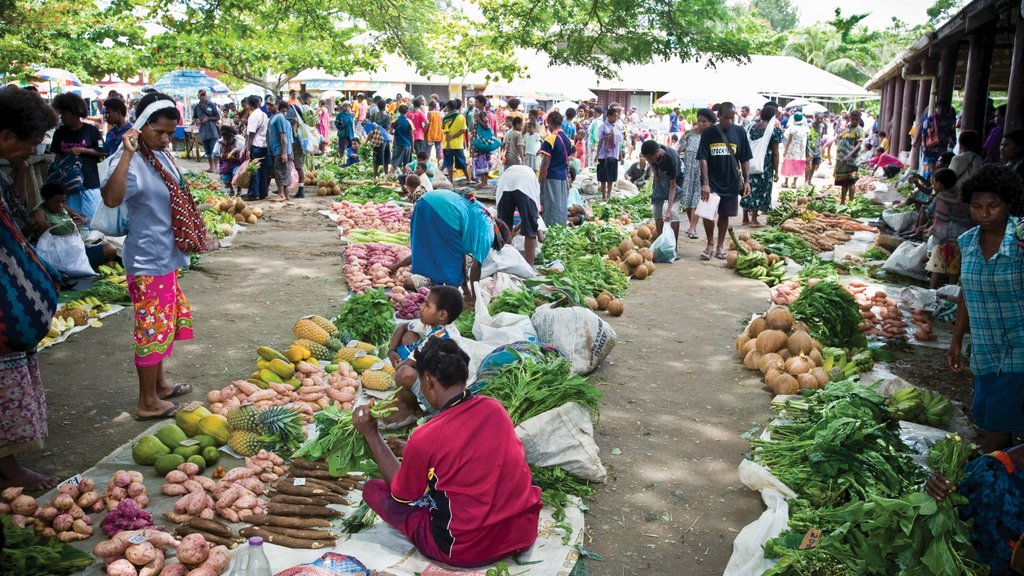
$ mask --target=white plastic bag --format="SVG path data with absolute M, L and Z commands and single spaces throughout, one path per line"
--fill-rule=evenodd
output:
M 592 311 L 584 307 L 553 308 L 551 304 L 546 304 L 537 308 L 533 314 L 532 321 L 538 339 L 542 342 L 552 345 L 570 361 L 575 372 L 584 376 L 595 370 L 613 348 L 617 340 L 617 335 L 611 326 Z
M 767 509 L 762 514 L 758 519 L 744 527 L 733 542 L 733 552 L 722 576 L 759 576 L 774 565 L 774 561 L 764 558 L 763 543 L 777 536 L 788 526 L 788 499 L 796 498 L 796 494 L 762 466 L 749 460 L 744 460 L 739 466 L 740 479 L 747 487 L 760 492 Z
M 486 290 L 481 290 L 478 282 L 475 289 L 477 296 L 473 329 L 473 334 L 477 341 L 488 344 L 492 350 L 496 347 L 522 341 L 537 341 L 537 334 L 530 318 L 524 315 L 505 312 L 492 316 L 487 309 L 491 298 Z
M 718 206 L 720 202 L 720 196 L 715 193 L 710 193 L 708 200 L 700 200 L 695 209 L 695 213 L 700 217 L 704 219 L 711 220 L 717 219 L 718 210 Z
M 71 234 L 56 236 L 47 231 L 43 233 L 36 244 L 36 250 L 39 255 L 63 274 L 68 277 L 77 278 L 93 276 L 97 275 L 90 266 L 86 251 L 85 245 L 77 231 Z
M 523 443 L 527 462 L 536 466 L 547 467 L 559 466 L 573 475 L 585 480 L 602 483 L 607 482 L 607 472 L 600 459 L 598 447 L 593 439 L 593 424 L 588 410 L 578 404 L 570 402 L 564 405 L 540 414 L 521 423 L 515 430 L 516 434 Z
M 320 147 L 321 137 L 318 131 L 299 120 L 298 125 L 303 149 L 306 154 L 314 154 L 318 152 Z
M 749 163 L 749 175 L 758 175 L 763 173 L 764 163 L 764 159 L 771 142 L 771 137 L 774 132 L 774 127 L 765 130 L 760 139 L 755 140 L 750 136 L 751 132 L 758 123 L 752 123 L 746 132 L 749 140 L 752 157 Z
M 883 211 L 882 220 L 897 233 L 905 232 L 911 230 L 918 220 L 918 214 L 916 211 L 910 212 L 900 212 L 891 209 Z
M 491 250 L 481 267 L 481 278 L 486 278 L 495 274 L 500 271 L 521 278 L 532 278 L 537 276 L 537 272 L 529 265 L 525 259 L 513 245 L 506 245 L 499 251 Z
M 676 237 L 671 226 L 666 222 L 663 226 L 662 234 L 652 243 L 651 248 L 653 255 L 653 261 L 657 263 L 672 263 L 676 258 Z
M 98 231 L 108 236 L 125 236 L 128 232 L 128 212 L 127 208 L 123 202 L 114 208 L 108 207 L 105 203 L 101 201 L 94 214 L 90 222 L 90 227 L 94 230 Z
M 900 274 L 907 277 L 919 280 L 927 280 L 929 275 L 924 268 L 929 256 L 928 248 L 926 243 L 918 243 L 907 241 L 899 245 L 886 261 L 882 268 L 887 272 Z

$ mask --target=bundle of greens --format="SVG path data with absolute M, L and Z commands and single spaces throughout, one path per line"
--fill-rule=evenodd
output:
M 475 312 L 471 310 L 464 310 L 459 316 L 455 322 L 455 325 L 459 331 L 460 335 L 464 338 L 474 340 L 473 331 L 473 326 L 475 322 Z
M 482 395 L 492 397 L 504 405 L 515 425 L 549 410 L 574 402 L 590 410 L 592 417 L 596 420 L 599 415 L 599 401 L 603 395 L 600 389 L 588 383 L 586 379 L 572 372 L 571 364 L 563 358 L 538 358 L 509 349 L 519 359 L 502 367 L 499 373 L 489 379 L 486 386 L 478 392 Z
M 807 324 L 811 335 L 825 346 L 852 348 L 862 348 L 867 346 L 866 340 L 859 330 L 859 325 L 862 320 L 859 306 L 852 296 L 835 281 L 823 281 L 804 288 L 799 296 L 790 307 L 790 311 L 795 319 Z
M 559 467 L 551 467 L 547 468 L 530 465 L 533 480 L 542 490 L 541 500 L 543 505 L 552 507 L 554 511 L 551 518 L 556 522 L 556 527 L 563 529 L 566 533 L 563 537 L 563 542 L 567 543 L 571 540 L 572 530 L 571 524 L 565 522 L 565 509 L 570 504 L 569 497 L 574 496 L 581 498 L 592 498 L 595 492 L 588 482 L 577 478 Z
M 801 268 L 798 272 L 798 278 L 805 283 L 810 279 L 837 281 L 839 280 L 839 275 L 837 267 L 833 261 L 829 260 L 823 260 L 817 257 L 812 259 Z
M 613 225 L 588 222 L 576 227 L 562 226 L 553 227 L 549 230 L 544 242 L 542 251 L 538 256 L 538 263 L 543 264 L 558 260 L 566 261 L 591 254 L 604 255 L 613 247 L 617 246 L 629 235 L 623 229 Z
M 628 215 L 632 222 L 640 222 L 652 217 L 651 194 L 649 188 L 630 198 L 614 197 L 605 202 L 594 204 L 593 209 L 594 218 L 600 220 L 610 220 L 617 219 L 624 215 Z
M 95 282 L 90 288 L 83 292 L 84 296 L 94 297 L 106 304 L 126 304 L 131 303 L 130 295 L 125 285 L 104 278 Z
M 55 538 L 45 539 L 35 535 L 31 530 L 14 525 L 11 515 L 0 515 L 0 528 L 3 532 L 4 545 L 0 552 L 0 574 L 24 576 L 60 576 L 74 574 L 92 566 L 95 562 L 92 556 L 69 545 L 58 542 Z
M 753 232 L 751 236 L 759 242 L 764 245 L 765 251 L 785 258 L 789 258 L 800 264 L 805 264 L 813 260 L 816 254 L 811 246 L 802 238 L 793 234 L 776 229 Z
M 370 202 L 378 204 L 383 204 L 395 200 L 399 200 L 402 198 L 395 189 L 375 184 L 362 184 L 347 188 L 343 193 L 335 198 L 335 201 L 347 200 L 354 203 L 364 204 Z
M 382 289 L 373 289 L 360 294 L 353 294 L 342 307 L 337 318 L 332 321 L 340 332 L 358 340 L 378 346 L 387 345 L 396 327 L 393 309 L 388 298 Z
M 292 458 L 302 457 L 316 461 L 326 461 L 331 476 L 339 477 L 350 472 L 370 472 L 377 469 L 365 440 L 352 422 L 352 412 L 344 409 L 336 403 L 328 406 L 314 415 L 314 423 L 317 434 L 314 439 L 308 440 L 293 454 Z M 370 415 L 379 420 L 396 411 L 393 395 L 387 399 L 377 403 L 370 408 Z
M 577 305 L 583 305 L 586 297 L 596 297 L 603 291 L 607 291 L 617 297 L 624 295 L 629 286 L 629 280 L 617 265 L 605 262 L 601 256 L 593 254 L 564 262 L 564 271 L 548 270 L 542 270 L 546 283 L 564 291 Z M 537 282 L 526 282 L 529 285 Z
M 531 316 L 535 310 L 536 306 L 534 293 L 527 289 L 518 289 L 510 288 L 505 290 L 488 304 L 488 310 L 491 315 L 495 315 L 499 313 L 506 312 L 523 315 Z

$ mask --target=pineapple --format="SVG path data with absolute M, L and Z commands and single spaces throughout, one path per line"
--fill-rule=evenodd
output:
M 371 390 L 383 391 L 388 390 L 394 387 L 395 383 L 392 376 L 383 371 L 367 370 L 361 375 L 361 381 L 364 388 Z
M 357 354 L 359 354 L 359 349 L 352 347 L 342 347 L 337 352 L 336 359 L 350 363 L 354 360 Z
M 372 344 L 355 340 L 352 340 L 348 342 L 347 346 L 355 348 L 357 351 L 369 353 L 374 353 L 377 351 L 377 347 Z
M 342 348 L 343 346 L 342 342 L 336 338 L 331 338 L 327 341 L 326 345 L 332 352 L 336 352 Z
M 328 361 L 332 359 L 333 355 L 327 347 L 319 343 L 305 339 L 299 339 L 292 344 L 308 349 L 316 360 L 321 360 Z
M 338 330 L 336 326 L 328 320 L 320 316 L 315 315 L 310 317 L 309 316 L 309 320 L 316 324 L 324 330 L 330 337 L 334 337 L 338 335 Z
M 238 430 L 232 433 L 229 439 L 228 444 L 231 449 L 243 456 L 251 456 L 263 449 L 263 443 L 259 434 L 255 432 Z
M 325 345 L 329 338 L 329 333 L 316 323 L 308 319 L 299 319 L 293 327 L 293 332 L 297 338 L 302 339 L 309 340 L 321 345 Z
M 259 412 L 259 422 L 264 434 L 260 439 L 266 444 L 268 449 L 274 452 L 290 453 L 299 447 L 305 438 L 302 415 L 297 410 L 274 405 Z
M 260 416 L 260 411 L 252 405 L 241 405 L 231 409 L 227 415 L 228 424 L 232 430 L 238 431 L 261 432 L 259 420 Z

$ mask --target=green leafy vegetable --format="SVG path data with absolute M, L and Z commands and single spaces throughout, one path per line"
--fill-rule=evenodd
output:
M 455 325 L 459 331 L 460 335 L 464 338 L 475 340 L 473 333 L 473 326 L 475 322 L 475 312 L 470 310 L 464 310 L 459 316 L 455 322 Z
M 335 403 L 316 413 L 314 417 L 314 422 L 317 434 L 315 438 L 304 443 L 291 457 L 303 457 L 313 460 L 326 460 L 331 476 L 339 477 L 349 472 L 375 470 L 376 466 L 365 440 L 352 422 L 352 412 L 342 408 Z M 396 410 L 392 396 L 384 401 L 378 402 L 370 408 L 371 416 L 380 420 Z
M 816 255 L 813 249 L 807 241 L 796 235 L 776 229 L 754 232 L 750 235 L 764 246 L 766 252 L 775 254 L 784 258 L 789 258 L 801 264 L 805 264 L 814 259 Z
M 395 200 L 399 200 L 402 198 L 395 189 L 375 184 L 361 184 L 349 188 L 343 191 L 342 194 L 336 197 L 334 201 L 339 201 L 346 200 L 355 203 L 363 204 L 373 202 L 371 203 L 382 204 Z
M 54 539 L 44 539 L 37 536 L 30 530 L 15 525 L 10 515 L 1 515 L 0 520 L 0 527 L 3 531 L 4 546 L 0 552 L 0 574 L 6 574 L 22 576 L 60 576 L 74 574 L 92 566 L 95 562 L 92 556 L 69 545 L 61 543 Z
M 478 392 L 482 395 L 490 396 L 503 404 L 515 425 L 549 410 L 574 402 L 590 410 L 595 420 L 599 414 L 599 401 L 603 395 L 600 389 L 588 383 L 586 379 L 572 372 L 570 363 L 563 358 L 538 358 L 509 349 L 519 359 L 502 367 L 499 373 L 489 379 L 487 385 Z
M 339 330 L 350 335 L 355 339 L 379 346 L 383 346 L 388 343 L 396 327 L 393 309 L 388 298 L 382 289 L 373 289 L 360 294 L 352 295 L 341 308 L 338 317 L 334 319 L 334 323 Z
M 593 206 L 594 219 L 605 220 L 619 219 L 622 215 L 628 215 L 632 222 L 640 222 L 652 217 L 651 192 L 649 187 L 631 198 L 613 197 L 606 202 L 598 203 Z
M 564 271 L 545 269 L 540 270 L 549 284 L 565 291 L 576 304 L 583 305 L 585 297 L 590 296 L 595 297 L 605 290 L 617 297 L 624 295 L 629 286 L 629 278 L 614 264 L 604 262 L 601 256 L 595 255 L 589 255 L 564 262 Z M 527 282 L 527 285 L 536 284 L 536 281 Z
M 841 285 L 833 281 L 823 281 L 804 288 L 799 296 L 789 308 L 795 319 L 804 322 L 808 327 L 812 336 L 826 346 L 850 348 L 866 347 L 866 340 L 858 328 L 862 318 L 858 304 L 854 299 Z
M 127 289 L 124 285 L 116 283 L 104 278 L 97 281 L 87 290 L 82 295 L 94 297 L 106 304 L 125 304 L 132 303 Z
M 536 308 L 535 295 L 531 290 L 509 288 L 505 290 L 498 296 L 489 303 L 488 310 L 491 315 L 495 315 L 499 313 L 506 312 L 523 315 L 531 316 Z
M 543 249 L 537 260 L 541 264 L 549 263 L 555 260 L 567 261 L 575 258 L 592 254 L 603 256 L 613 247 L 617 246 L 629 235 L 626 231 L 614 225 L 588 222 L 576 227 L 558 226 L 550 229 L 543 245 Z

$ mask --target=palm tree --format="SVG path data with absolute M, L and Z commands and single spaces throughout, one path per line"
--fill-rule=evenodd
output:
M 784 54 L 798 58 L 810 64 L 851 81 L 860 84 L 867 80 L 871 76 L 858 62 L 845 53 L 840 37 L 836 30 L 826 24 L 818 23 L 813 26 L 797 29 L 790 32 L 789 40 L 783 49 Z

